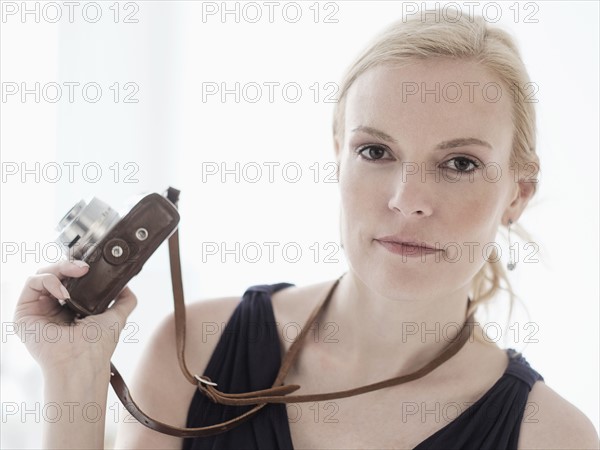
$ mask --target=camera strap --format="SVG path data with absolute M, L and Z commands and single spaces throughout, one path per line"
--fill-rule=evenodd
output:
M 408 382 L 425 376 L 457 353 L 464 345 L 472 334 L 474 326 L 474 311 L 467 310 L 468 317 L 456 338 L 434 359 L 418 370 L 412 373 L 348 390 L 318 394 L 288 395 L 300 389 L 300 385 L 284 385 L 285 377 L 297 358 L 306 334 L 320 313 L 328 304 L 343 275 L 335 281 L 322 301 L 314 308 L 305 325 L 286 353 L 277 376 L 271 388 L 243 393 L 225 393 L 216 389 L 217 384 L 208 377 L 193 374 L 186 365 L 184 352 L 185 348 L 186 319 L 179 249 L 178 229 L 169 237 L 169 253 L 173 293 L 177 354 L 181 370 L 187 380 L 194 385 L 214 403 L 237 406 L 244 405 L 255 405 L 255 407 L 235 418 L 221 423 L 204 427 L 190 428 L 175 427 L 153 419 L 140 410 L 131 397 L 129 390 L 116 368 L 111 362 L 111 384 L 117 396 L 130 414 L 147 427 L 164 434 L 185 438 L 209 436 L 225 432 L 244 422 L 256 414 L 269 403 L 298 403 L 337 399 L 354 396 Z M 170 187 L 166 197 L 177 207 L 179 191 Z M 469 300 L 468 307 L 472 305 Z

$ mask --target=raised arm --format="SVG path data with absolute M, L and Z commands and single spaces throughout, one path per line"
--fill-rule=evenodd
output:
M 87 405 L 86 412 L 94 416 L 92 420 L 84 414 L 60 414 L 56 420 L 44 422 L 43 448 L 54 449 L 75 449 L 104 448 L 104 434 L 107 391 L 110 378 L 110 360 L 118 341 L 114 335 L 115 324 L 119 324 L 118 330 L 122 330 L 127 318 L 136 306 L 137 298 L 127 287 L 120 293 L 113 306 L 101 314 L 73 321 L 73 314 L 59 305 L 59 301 L 68 298 L 69 294 L 60 281 L 66 277 L 80 277 L 86 274 L 89 268 L 85 263 L 63 261 L 41 269 L 27 280 L 18 301 L 14 316 L 14 321 L 29 352 L 41 367 L 44 379 L 44 401 L 46 405 L 53 402 L 62 406 Z M 49 325 L 57 329 L 57 338 L 50 341 L 24 331 L 44 328 Z M 100 334 L 99 338 L 88 338 L 91 329 Z
M 49 324 L 59 328 L 61 339 L 48 342 L 23 333 L 21 337 L 28 350 L 42 369 L 44 380 L 44 402 L 62 405 L 87 405 L 87 414 L 62 414 L 58 420 L 44 422 L 43 449 L 103 449 L 104 443 L 107 397 L 110 380 L 110 360 L 118 341 L 113 330 L 123 330 L 128 317 L 138 303 L 135 296 L 127 287 L 123 290 L 112 307 L 103 313 L 73 321 L 71 313 L 60 306 L 60 302 L 69 296 L 60 281 L 66 277 L 79 277 L 85 275 L 89 267 L 85 264 L 64 261 L 39 270 L 37 274 L 28 278 L 18 302 L 14 318 L 19 330 L 33 330 L 37 322 L 40 330 Z M 159 325 L 146 349 L 129 387 L 134 400 L 143 411 L 154 419 L 179 427 L 185 427 L 189 406 L 196 388 L 185 379 L 179 367 L 175 342 L 174 316 L 170 315 Z M 228 297 L 197 302 L 187 307 L 186 361 L 191 371 L 198 374 L 203 373 L 225 326 L 239 301 L 239 297 Z M 182 448 L 182 439 L 156 432 L 136 422 L 131 416 L 119 414 L 122 418 L 115 448 L 140 448 Z M 101 331 L 102 339 L 86 339 L 90 329 Z

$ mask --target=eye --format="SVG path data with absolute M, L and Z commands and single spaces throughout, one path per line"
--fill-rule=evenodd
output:
M 361 158 L 367 161 L 376 161 L 384 159 L 383 157 L 387 154 L 389 155 L 389 151 L 386 148 L 379 145 L 367 145 L 359 148 L 355 151 L 361 156 Z M 387 159 L 393 159 L 391 158 L 384 158 Z
M 446 162 L 447 164 L 452 162 L 454 167 L 446 167 L 454 171 L 466 173 L 471 172 L 475 170 L 480 167 L 480 164 L 476 161 L 472 159 L 465 157 L 455 157 Z

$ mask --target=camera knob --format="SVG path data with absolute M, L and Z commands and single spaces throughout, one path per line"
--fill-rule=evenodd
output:
M 103 255 L 106 261 L 113 265 L 118 265 L 123 263 L 128 260 L 130 253 L 130 248 L 126 241 L 116 238 L 107 242 L 104 247 Z

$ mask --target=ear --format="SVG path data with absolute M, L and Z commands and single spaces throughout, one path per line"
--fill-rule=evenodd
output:
M 535 193 L 536 183 L 535 181 L 520 180 L 518 183 L 515 183 L 516 188 L 510 204 L 506 209 L 502 217 L 502 225 L 508 226 L 509 218 L 513 223 L 517 222 L 528 203 Z

